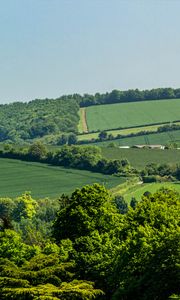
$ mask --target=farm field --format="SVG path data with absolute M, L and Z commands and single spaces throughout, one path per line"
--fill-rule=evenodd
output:
M 123 129 L 113 130 L 109 130 L 105 131 L 109 134 L 112 134 L 115 138 L 118 134 L 123 135 L 134 134 L 138 133 L 142 131 L 157 131 L 157 130 L 160 126 L 167 125 L 167 123 L 163 123 L 165 124 L 155 125 L 153 125 L 137 127 Z M 96 132 L 92 133 L 82 134 L 77 136 L 79 142 L 80 141 L 84 140 L 84 141 L 93 139 L 97 139 L 100 132 Z M 175 122 L 172 124 L 180 125 L 180 122 Z
M 159 144 L 165 145 L 171 143 L 176 143 L 179 147 L 180 145 L 180 130 L 174 130 L 174 131 L 158 133 L 148 134 L 147 136 L 147 134 L 140 136 L 131 137 L 123 138 L 101 142 L 93 143 L 99 146 L 107 146 L 112 143 L 118 146 L 127 146 L 140 145 Z
M 126 200 L 129 204 L 133 196 L 134 197 L 136 198 L 136 200 L 140 201 L 143 194 L 147 191 L 153 193 L 160 189 L 161 188 L 171 188 L 179 192 L 180 192 L 180 182 L 172 183 L 167 182 L 165 183 L 152 183 L 139 185 L 129 189 L 128 191 L 123 194 L 122 194 L 125 200 Z
M 94 131 L 102 131 L 102 130 L 130 127 L 145 125 L 152 125 L 156 123 L 162 123 L 176 121 L 180 121 L 180 99 L 169 99 L 167 100 L 161 100 L 147 101 L 115 104 L 103 105 L 91 106 L 86 108 L 86 114 L 87 124 L 89 132 Z
M 63 193 L 70 193 L 78 187 L 82 187 L 83 185 L 96 183 L 104 184 L 107 188 L 111 188 L 125 181 L 123 178 L 115 177 L 91 172 L 72 169 L 66 169 L 62 167 L 50 166 L 46 164 L 30 162 L 26 162 L 18 160 L 6 159 L 1 158 L 0 161 L 1 170 L 0 181 L 0 197 L 14 197 L 20 195 L 26 191 L 31 191 L 34 198 L 39 198 L 48 197 L 55 198 L 59 197 Z
M 127 158 L 131 165 L 136 168 L 140 169 L 144 168 L 147 164 L 152 163 L 161 164 L 168 163 L 177 164 L 175 163 L 180 163 L 180 150 L 172 149 L 165 150 L 151 149 L 133 149 L 135 148 L 127 149 L 114 148 L 106 147 L 102 147 L 102 154 L 105 158 L 110 159 L 118 159 Z

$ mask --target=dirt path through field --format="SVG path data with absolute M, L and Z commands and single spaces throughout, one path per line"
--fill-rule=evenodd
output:
M 83 131 L 85 133 L 88 133 L 88 129 L 86 117 L 86 109 L 85 108 L 81 108 L 82 125 Z

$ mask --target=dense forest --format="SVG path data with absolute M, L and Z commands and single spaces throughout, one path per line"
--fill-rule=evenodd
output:
M 153 194 L 147 192 L 142 196 L 142 201 L 129 208 L 122 214 L 118 207 L 118 199 L 115 200 L 103 186 L 96 184 L 74 190 L 71 196 L 62 195 L 59 201 L 44 199 L 37 201 L 32 198 L 30 193 L 26 193 L 16 199 L 0 198 L 0 299 L 5 300 L 15 299 L 20 300 L 42 299 L 51 300 L 86 300 L 90 299 L 123 300 L 158 300 L 179 299 L 180 289 L 180 195 L 172 190 L 163 189 Z
M 76 133 L 79 119 L 78 110 L 79 112 L 79 106 L 75 100 L 71 100 L 67 101 L 62 99 L 58 99 L 54 100 L 50 99 L 46 99 L 44 100 L 35 100 L 28 103 L 17 102 L 10 104 L 0 105 L 0 141 L 9 140 L 16 142 L 23 140 L 27 140 L 31 139 L 38 138 L 51 134 L 58 134 L 62 132 L 71 132 Z
M 39 138 L 50 135 L 58 135 L 61 137 L 63 133 L 77 133 L 79 118 L 79 107 L 84 107 L 93 105 L 141 101 L 148 101 L 156 99 L 171 99 L 180 98 L 180 89 L 164 88 L 156 88 L 158 89 L 146 90 L 141 91 L 137 89 L 124 91 L 114 90 L 112 92 L 103 94 L 97 93 L 94 95 L 86 94 L 82 95 L 78 94 L 66 95 L 56 99 L 47 99 L 41 100 L 37 99 L 27 103 L 17 102 L 9 104 L 0 105 L 0 141 L 10 140 L 16 142 L 28 141 L 37 138 Z M 67 134 L 62 137 L 67 140 Z M 63 141 L 59 141 L 60 144 Z

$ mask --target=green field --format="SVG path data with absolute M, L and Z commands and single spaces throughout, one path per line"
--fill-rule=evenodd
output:
M 113 135 L 113 137 L 115 137 L 120 134 L 121 135 L 135 134 L 144 131 L 148 131 L 146 132 L 152 131 L 156 132 L 158 128 L 164 125 L 167 125 L 167 123 L 163 123 L 165 124 L 157 125 L 153 125 L 130 128 L 113 130 L 107 130 L 107 133 Z M 95 133 L 91 133 L 81 134 L 77 136 L 79 142 L 80 141 L 84 141 L 93 139 L 97 139 L 100 132 L 93 132 Z M 180 122 L 175 122 L 172 124 L 180 125 Z
M 159 125 L 150 125 L 152 126 L 148 126 L 138 127 L 130 128 L 114 130 L 108 130 L 107 133 L 110 134 L 112 134 L 114 138 L 115 137 L 119 134 L 122 135 L 127 135 L 133 133 L 137 133 L 143 131 L 157 131 L 157 128 L 161 126 Z M 100 132 L 96 132 L 94 133 L 90 133 L 78 135 L 78 141 L 86 140 L 97 139 Z
M 131 146 L 129 147 L 136 145 L 143 145 L 160 144 L 164 145 L 172 143 L 176 143 L 179 147 L 180 145 L 180 130 L 176 130 L 172 131 L 159 133 L 147 134 L 140 136 L 131 137 L 123 138 L 112 140 L 101 142 L 94 143 L 95 145 L 102 146 L 107 146 L 112 143 L 118 146 Z
M 125 199 L 129 204 L 133 196 L 134 197 L 135 197 L 137 201 L 141 200 L 142 195 L 147 191 L 148 191 L 152 193 L 156 192 L 159 189 L 164 187 L 165 188 L 171 188 L 177 190 L 179 193 L 180 191 L 180 182 L 175 183 L 171 183 L 165 182 L 167 183 L 152 183 L 139 185 L 129 189 L 128 191 L 122 194 Z
M 33 196 L 37 198 L 49 197 L 54 198 L 59 196 L 63 193 L 71 193 L 75 188 L 80 187 L 87 184 L 92 184 L 96 182 L 104 185 L 108 188 L 111 188 L 125 181 L 123 179 L 113 176 L 109 176 L 97 173 L 93 173 L 88 171 L 84 171 L 72 169 L 66 169 L 61 167 L 51 166 L 47 165 L 47 164 L 27 162 L 17 160 L 5 159 L 0 158 L 0 163 L 1 172 L 0 179 L 0 197 L 6 197 L 4 196 L 14 197 L 20 195 L 25 191 L 31 191 Z
M 129 149 L 111 148 L 107 147 L 102 147 L 102 155 L 108 159 L 118 159 L 127 158 L 131 165 L 135 167 L 136 168 L 140 169 L 144 168 L 147 164 L 152 163 L 161 164 L 168 163 L 177 164 L 175 163 L 180 163 L 180 150 L 171 149 L 167 150 L 149 149 L 132 149 L 134 148 Z
M 102 130 L 130 127 L 152 124 L 176 121 L 180 120 L 180 99 L 170 99 L 168 100 L 159 100 L 147 101 L 116 104 L 103 105 L 91 106 L 86 108 L 86 115 L 87 123 L 89 131 L 102 131 Z

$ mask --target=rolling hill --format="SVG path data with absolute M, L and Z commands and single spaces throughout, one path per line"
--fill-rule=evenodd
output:
M 167 100 L 162 100 L 144 101 L 129 103 L 124 103 L 112 104 L 104 105 L 92 106 L 86 108 L 86 117 L 88 132 L 115 129 L 125 128 L 132 127 L 143 126 L 156 124 L 169 123 L 180 120 L 180 99 L 169 99 Z
M 78 170 L 65 168 L 62 167 L 50 166 L 47 164 L 38 163 L 34 162 L 26 162 L 18 160 L 10 159 L 5 159 L 1 158 L 0 161 L 1 170 L 0 181 L 0 197 L 14 197 L 22 194 L 23 192 L 28 191 L 32 192 L 33 197 L 38 198 L 48 197 L 53 198 L 58 198 L 62 193 L 69 194 L 78 187 L 81 187 L 88 184 L 92 184 L 96 182 L 104 185 L 108 188 L 111 188 L 125 181 L 123 178 L 100 174 L 87 171 Z

